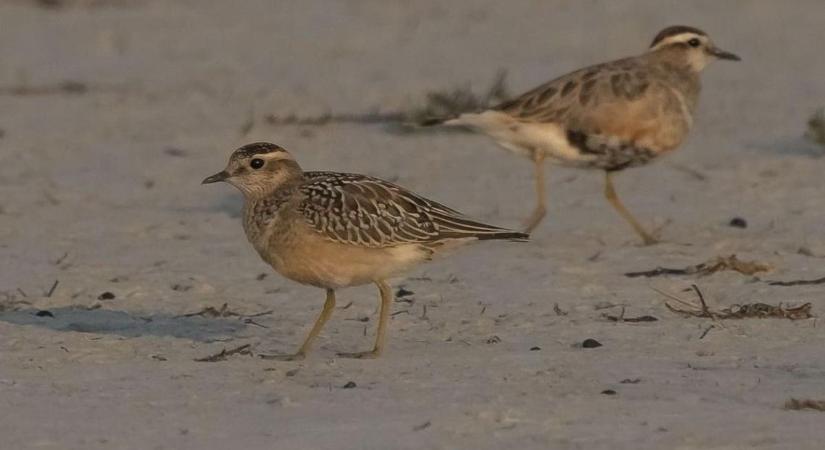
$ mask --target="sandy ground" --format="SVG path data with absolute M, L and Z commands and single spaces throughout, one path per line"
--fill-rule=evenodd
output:
M 5 0 L 0 5 L 0 447 L 4 449 L 310 449 L 346 448 L 819 449 L 825 437 L 822 412 L 783 410 L 789 397 L 825 399 L 825 329 L 814 320 L 713 320 L 681 317 L 667 310 L 657 287 L 692 301 L 689 284 L 697 283 L 715 309 L 746 302 L 813 303 L 814 315 L 825 311 L 822 286 L 775 287 L 765 281 L 825 277 L 825 205 L 822 151 L 801 139 L 808 114 L 825 102 L 824 9 L 820 0 L 796 1 L 451 2 L 429 1 L 271 2 L 76 0 L 61 8 L 45 8 L 24 0 Z M 509 69 L 509 85 L 515 92 L 582 65 L 642 51 L 657 30 L 678 22 L 709 30 L 719 45 L 744 57 L 740 64 L 718 63 L 708 69 L 695 130 L 688 142 L 668 160 L 619 176 L 617 189 L 644 222 L 662 226 L 663 244 L 644 248 L 603 200 L 599 173 L 551 169 L 549 217 L 529 244 L 481 244 L 429 265 L 394 283 L 415 293 L 394 305 L 388 354 L 375 362 L 339 359 L 334 352 L 366 349 L 371 345 L 377 296 L 372 286 L 341 291 L 338 309 L 308 361 L 284 364 L 241 354 L 213 363 L 193 360 L 249 343 L 253 354 L 294 350 L 323 304 L 323 292 L 286 281 L 270 271 L 246 242 L 238 218 L 241 198 L 228 186 L 200 186 L 200 179 L 222 168 L 231 149 L 247 141 L 271 140 L 293 150 L 305 168 L 354 171 L 388 178 L 492 223 L 516 226 L 531 208 L 530 164 L 504 153 L 484 137 L 457 133 L 398 135 L 379 125 L 273 126 L 262 120 L 268 114 L 362 113 L 407 108 L 428 90 L 464 83 L 485 87 L 499 67 Z M 770 264 L 775 270 L 751 277 L 728 271 L 701 277 L 626 278 L 624 272 L 689 265 L 729 253 Z M 261 316 L 179 317 L 225 303 L 235 313 Z M 603 314 L 618 315 L 624 306 L 626 318 L 651 314 L 658 322 L 612 323 Z M 735 215 L 747 219 L 746 229 L 727 226 Z M 581 348 L 586 338 L 598 339 L 602 348 Z

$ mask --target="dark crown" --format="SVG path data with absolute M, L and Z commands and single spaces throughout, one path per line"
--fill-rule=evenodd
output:
M 276 152 L 286 152 L 283 148 L 275 144 L 264 142 L 257 142 L 255 143 L 247 144 L 237 149 L 234 153 L 237 157 L 246 158 L 259 154 L 264 154 Z
M 664 29 L 657 34 L 649 47 L 653 47 L 663 40 L 669 37 L 685 33 L 692 33 L 703 36 L 707 36 L 707 33 L 694 27 L 679 25 L 675 26 L 671 26 Z

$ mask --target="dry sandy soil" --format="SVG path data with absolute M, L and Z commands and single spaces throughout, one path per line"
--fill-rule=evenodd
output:
M 825 399 L 825 328 L 815 320 L 685 318 L 666 309 L 660 289 L 693 302 L 690 284 L 697 283 L 714 310 L 748 302 L 811 304 L 814 315 L 824 313 L 823 285 L 775 286 L 767 281 L 825 277 L 825 205 L 822 152 L 802 139 L 807 116 L 825 101 L 824 9 L 821 1 L 480 1 L 474 2 L 410 1 L 42 1 L 7 0 L 0 3 L 0 434 L 1 449 L 327 449 L 338 448 L 817 449 L 823 446 L 825 412 L 785 410 L 788 398 Z M 245 142 L 269 139 L 293 150 L 305 168 L 354 171 L 388 178 L 492 223 L 516 226 L 533 205 L 529 163 L 504 153 L 484 137 L 459 133 L 395 134 L 382 125 L 337 122 L 321 126 L 273 126 L 266 115 L 390 112 L 416 104 L 428 90 L 469 83 L 483 88 L 499 68 L 507 68 L 514 93 L 582 65 L 642 51 L 657 30 L 677 22 L 707 29 L 719 45 L 744 57 L 740 64 L 718 63 L 709 68 L 695 129 L 688 143 L 666 160 L 619 176 L 617 189 L 642 220 L 660 227 L 665 243 L 644 248 L 602 198 L 600 174 L 553 168 L 549 185 L 550 213 L 529 244 L 476 245 L 394 282 L 415 293 L 395 303 L 388 354 L 375 361 L 340 360 L 335 352 L 367 349 L 371 344 L 377 298 L 372 286 L 340 291 L 340 306 L 308 360 L 292 363 L 261 360 L 255 354 L 294 350 L 323 304 L 323 291 L 292 283 L 271 272 L 247 244 L 239 222 L 240 197 L 228 186 L 200 186 L 201 178 L 222 168 L 231 149 Z M 690 265 L 730 253 L 773 266 L 770 272 L 627 278 L 624 272 Z M 236 354 L 215 363 L 194 360 L 248 343 L 252 354 Z M 239 317 L 182 316 L 224 304 Z M 626 317 L 654 316 L 658 322 L 610 322 L 624 308 Z M 749 224 L 743 229 L 727 225 L 737 215 Z M 600 348 L 582 348 L 587 337 L 600 341 Z

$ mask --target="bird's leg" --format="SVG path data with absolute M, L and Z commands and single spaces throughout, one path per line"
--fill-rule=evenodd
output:
M 381 301 L 378 324 L 375 343 L 373 350 L 364 352 L 346 353 L 339 353 L 340 357 L 367 359 L 377 358 L 382 352 L 384 347 L 386 330 L 390 312 L 393 296 L 390 286 L 384 280 L 379 280 L 374 282 L 379 289 Z
M 530 233 L 542 220 L 546 214 L 546 199 L 544 181 L 544 174 L 545 168 L 544 166 L 545 152 L 534 148 L 532 157 L 534 164 L 536 203 L 535 209 L 525 222 L 524 225 L 526 233 Z
M 614 188 L 612 180 L 612 172 L 608 171 L 605 171 L 605 190 L 604 192 L 607 199 L 620 215 L 631 225 L 638 235 L 642 238 L 645 245 L 652 245 L 659 241 L 646 231 L 643 227 L 626 208 L 618 197 Z
M 326 299 L 322 310 L 314 325 L 305 339 L 303 344 L 295 354 L 279 355 L 259 355 L 264 359 L 272 359 L 286 361 L 303 360 L 310 349 L 312 343 L 322 329 L 325 324 L 331 316 L 335 306 L 335 291 L 332 289 L 326 289 Z

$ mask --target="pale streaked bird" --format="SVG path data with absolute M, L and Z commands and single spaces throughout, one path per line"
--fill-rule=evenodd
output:
M 205 179 L 203 183 L 225 181 L 239 189 L 244 195 L 243 224 L 248 239 L 264 261 L 286 278 L 326 290 L 326 299 L 321 313 L 297 353 L 271 357 L 285 360 L 302 359 L 333 312 L 336 289 L 371 283 L 379 288 L 381 302 L 375 342 L 373 350 L 339 355 L 360 358 L 379 356 L 384 349 L 386 329 L 393 297 L 387 279 L 401 274 L 447 249 L 478 240 L 527 240 L 528 234 L 489 225 L 473 220 L 454 210 L 386 181 L 364 175 L 330 172 L 304 172 L 289 152 L 276 145 L 268 143 L 253 143 L 233 151 L 226 169 Z
M 626 168 L 644 165 L 679 146 L 691 128 L 700 90 L 700 74 L 711 61 L 718 59 L 739 61 L 739 57 L 718 48 L 704 31 L 691 27 L 674 25 L 658 33 L 647 51 L 641 55 L 584 68 L 550 81 L 524 94 L 485 111 L 427 121 L 426 125 L 444 124 L 468 127 L 491 137 L 506 149 L 533 159 L 535 170 L 535 187 L 537 199 L 534 210 L 525 223 L 526 232 L 530 232 L 541 222 L 546 212 L 544 180 L 544 161 L 570 167 L 604 170 L 605 174 L 605 196 L 617 211 L 641 237 L 646 244 L 656 243 L 656 239 L 632 216 L 619 199 L 613 187 L 612 174 Z

